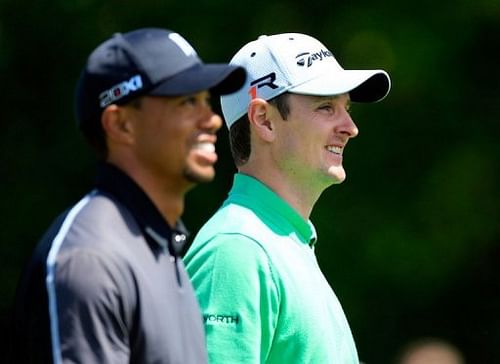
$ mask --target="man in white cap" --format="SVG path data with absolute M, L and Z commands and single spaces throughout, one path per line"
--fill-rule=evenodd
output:
M 359 133 L 349 113 L 350 102 L 375 102 L 384 98 L 390 90 L 390 78 L 383 70 L 344 70 L 325 46 L 314 38 L 302 34 L 291 33 L 260 37 L 241 48 L 230 63 L 244 67 L 249 75 L 245 84 L 237 93 L 221 97 L 222 110 L 230 133 L 231 149 L 238 172 L 228 198 L 214 216 L 201 229 L 185 257 L 185 262 L 203 311 L 210 363 L 320 363 L 353 364 L 359 362 L 355 344 L 342 307 L 319 267 L 314 252 L 316 232 L 309 218 L 314 205 L 323 191 L 333 184 L 341 183 L 346 176 L 342 163 L 344 150 L 349 140 Z

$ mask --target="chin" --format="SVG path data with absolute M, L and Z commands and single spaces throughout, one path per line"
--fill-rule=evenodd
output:
M 210 182 L 214 179 L 215 175 L 215 170 L 211 167 L 210 170 L 198 170 L 187 168 L 186 168 L 183 173 L 185 178 L 189 181 L 195 183 L 206 183 Z
M 343 168 L 341 167 L 331 167 L 328 172 L 328 174 L 330 178 L 332 184 L 339 184 L 343 182 L 346 178 L 346 174 Z

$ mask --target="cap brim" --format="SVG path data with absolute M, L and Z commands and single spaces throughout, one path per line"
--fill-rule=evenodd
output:
M 387 73 L 382 70 L 342 70 L 335 72 L 329 73 L 313 79 L 291 88 L 288 91 L 292 93 L 297 93 L 309 95 L 326 96 L 349 93 L 352 102 L 376 102 L 382 100 L 389 92 L 391 86 L 391 82 Z
M 238 90 L 242 87 L 246 79 L 246 72 L 243 67 L 225 64 L 198 64 L 179 73 L 163 81 L 157 86 L 152 89 L 148 94 L 159 96 L 177 96 L 191 94 L 205 90 L 209 90 L 214 94 L 220 95 L 229 94 Z

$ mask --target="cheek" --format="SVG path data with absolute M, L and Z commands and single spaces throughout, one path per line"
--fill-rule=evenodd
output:
M 322 152 L 324 145 L 324 138 L 321 134 L 316 132 L 312 130 L 302 130 L 297 136 L 296 143 L 300 145 L 300 150 L 305 154 L 312 157 L 312 156 L 316 157 L 319 152 Z
M 197 134 L 195 129 L 191 127 L 182 127 L 178 127 L 169 129 L 165 135 L 170 144 L 167 148 L 172 152 L 170 153 L 178 154 L 182 157 L 187 156 L 192 150 L 192 148 L 196 141 Z
M 153 131 L 157 134 L 154 138 L 162 138 L 178 145 L 180 141 L 186 139 L 188 125 L 181 120 L 169 118 L 161 121 L 157 126 L 155 131 Z
M 186 143 L 185 141 L 186 137 L 182 134 L 180 129 L 166 123 L 158 123 L 147 131 L 143 137 L 142 144 L 143 142 L 143 148 L 152 154 L 151 158 L 155 158 L 166 159 L 164 158 L 174 159 L 176 155 L 183 155 Z

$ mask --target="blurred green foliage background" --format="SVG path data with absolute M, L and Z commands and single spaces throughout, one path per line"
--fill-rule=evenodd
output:
M 205 0 L 190 2 L 149 0 L 135 1 L 59 0 L 1 0 L 0 5 L 0 81 L 1 89 L 0 160 L 0 309 L 2 328 L 7 323 L 20 269 L 51 220 L 91 188 L 96 160 L 76 129 L 73 111 L 73 92 L 76 79 L 90 51 L 114 32 L 149 26 L 174 29 L 187 38 L 206 62 L 227 62 L 239 47 L 263 33 L 302 32 L 317 37 L 330 48 L 345 68 L 385 68 L 392 76 L 393 90 L 383 102 L 372 105 L 353 105 L 353 114 L 361 133 L 350 143 L 344 157 L 348 178 L 344 184 L 326 190 L 311 216 L 320 236 L 317 251 L 320 265 L 343 304 L 357 342 L 360 358 L 368 364 L 390 363 L 404 343 L 422 336 L 440 336 L 457 345 L 471 363 L 500 363 L 500 192 L 498 186 L 500 179 L 500 70 L 500 0 L 423 1 L 412 3 L 397 1 L 253 1 Z M 230 157 L 226 130 L 220 131 L 218 146 L 219 158 L 216 181 L 190 191 L 184 221 L 194 233 L 224 199 L 235 170 Z

